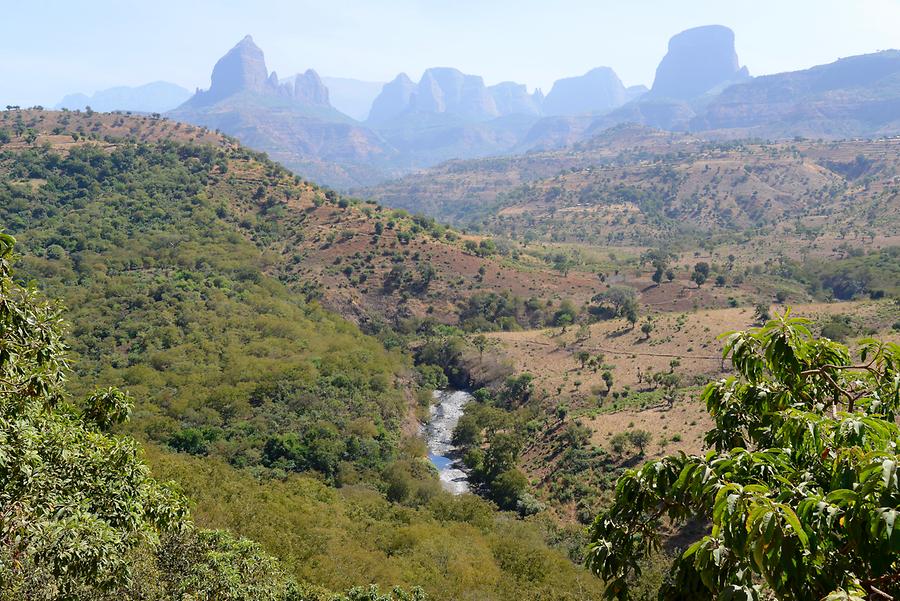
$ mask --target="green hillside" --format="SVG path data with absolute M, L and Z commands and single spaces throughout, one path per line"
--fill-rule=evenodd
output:
M 279 461 L 282 457 L 264 456 L 265 445 L 277 433 L 292 432 L 300 437 L 303 455 L 290 459 L 300 469 L 316 469 L 333 478 L 343 460 L 377 470 L 390 460 L 399 439 L 399 426 L 406 408 L 404 390 L 395 383 L 404 376 L 405 362 L 343 320 L 294 295 L 265 273 L 265 255 L 225 220 L 230 210 L 224 199 L 208 197 L 203 190 L 219 158 L 207 148 L 166 144 L 155 146 L 123 146 L 110 153 L 92 147 L 75 148 L 63 157 L 51 152 L 27 151 L 4 159 L 5 178 L 0 218 L 20 241 L 23 255 L 19 277 L 36 279 L 48 294 L 69 306 L 77 371 L 76 391 L 85 391 L 97 384 L 124 386 L 140 398 L 133 427 L 155 440 L 195 454 L 216 454 L 239 466 Z M 315 448 L 301 441 L 316 438 Z M 342 441 L 353 438 L 350 451 Z M 45 181 L 38 188 L 28 182 Z
M 579 546 L 581 538 L 549 524 L 524 522 L 475 497 L 453 498 L 441 491 L 419 443 L 407 436 L 416 407 L 418 387 L 411 360 L 309 299 L 302 282 L 281 283 L 270 247 L 290 244 L 275 219 L 265 219 L 265 211 L 280 215 L 284 207 L 263 206 L 261 215 L 248 211 L 247 186 L 264 197 L 289 196 L 304 187 L 277 165 L 234 145 L 200 146 L 170 139 L 142 142 L 110 138 L 103 143 L 50 144 L 66 134 L 60 132 L 34 144 L 12 145 L 0 151 L 0 224 L 18 239 L 17 282 L 33 282 L 44 295 L 61 301 L 69 328 L 71 376 L 63 397 L 76 404 L 97 386 L 119 386 L 135 397 L 131 420 L 112 429 L 124 441 L 130 433 L 145 445 L 155 476 L 174 480 L 187 497 L 198 526 L 225 529 L 257 540 L 262 547 L 214 533 L 181 540 L 164 537 L 160 548 L 148 538 L 152 562 L 123 559 L 130 570 L 149 583 L 146 570 L 171 569 L 173 586 L 181 586 L 184 566 L 165 566 L 179 554 L 226 553 L 245 567 L 272 553 L 287 576 L 298 582 L 342 591 L 354 585 L 422 585 L 433 599 L 588 599 L 597 597 L 603 584 L 571 561 L 563 549 Z M 232 173 L 237 161 L 253 169 L 263 184 L 249 184 Z M 89 585 L 76 598 L 100 598 Z M 272 599 L 290 586 L 274 583 Z

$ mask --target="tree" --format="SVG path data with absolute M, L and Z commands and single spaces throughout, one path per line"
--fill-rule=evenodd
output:
M 609 442 L 611 447 L 614 452 L 620 455 L 624 453 L 631 443 L 629 436 L 626 432 L 619 432 L 610 438 Z
M 576 359 L 579 361 L 582 371 L 585 367 L 585 365 L 591 356 L 589 352 L 585 350 L 581 350 L 576 353 Z
M 613 382 L 613 374 L 609 371 L 603 371 L 602 378 L 607 388 L 607 393 L 612 390 Z
M 481 240 L 478 246 L 477 253 L 478 255 L 483 257 L 495 254 L 497 251 L 496 243 L 491 238 Z
M 622 317 L 626 315 L 626 311 L 630 308 L 637 309 L 637 292 L 629 286 L 615 285 L 593 297 L 591 301 L 610 307 L 613 314 L 617 317 Z
M 427 291 L 431 283 L 437 275 L 437 271 L 431 263 L 426 261 L 419 264 L 417 269 L 419 276 L 418 280 L 414 286 L 414 292 L 421 295 Z
M 637 305 L 631 305 L 626 308 L 624 314 L 625 319 L 629 322 L 632 330 L 635 326 L 638 320 L 638 316 Z
M 628 438 L 632 444 L 637 448 L 640 455 L 644 454 L 645 450 L 651 439 L 651 435 L 649 431 L 639 429 L 628 431 Z
M 560 304 L 559 308 L 554 314 L 552 318 L 552 325 L 566 327 L 573 324 L 577 318 L 578 312 L 574 304 L 569 299 L 564 299 Z
M 472 340 L 473 345 L 479 352 L 479 362 L 483 361 L 483 354 L 488 345 L 488 341 L 487 337 L 481 334 L 475 336 Z
M 460 418 L 452 434 L 452 441 L 455 446 L 460 447 L 467 447 L 480 445 L 482 441 L 482 428 L 476 416 L 470 413 L 465 413 Z
M 530 398 L 533 391 L 533 384 L 534 376 L 528 372 L 515 376 L 509 376 L 504 383 L 501 393 L 502 398 L 506 405 L 510 407 L 515 407 L 525 404 Z
M 653 282 L 657 285 L 660 285 L 664 275 L 665 271 L 661 264 L 657 265 L 656 269 L 651 277 Z
M 645 339 L 649 339 L 650 335 L 654 328 L 653 324 L 649 321 L 642 324 L 641 331 L 644 335 Z
M 490 483 L 506 471 L 514 469 L 523 445 L 520 436 L 514 433 L 496 433 L 489 439 L 489 447 L 485 452 L 483 461 L 484 471 L 484 480 Z
M 857 363 L 845 345 L 812 337 L 803 320 L 790 317 L 789 310 L 761 328 L 729 335 L 725 348 L 739 375 L 708 384 L 702 396 L 716 425 L 705 437 L 712 450 L 703 456 L 674 455 L 627 472 L 618 481 L 614 503 L 592 526 L 588 566 L 608 583 L 607 598 L 628 599 L 630 578 L 640 575 L 640 560 L 659 548 L 663 522 L 678 525 L 697 518 L 713 524 L 707 535 L 676 557 L 659 599 L 715 598 L 798 601 L 809 599 L 892 599 L 900 594 L 900 528 L 893 527 L 900 510 L 900 498 L 897 413 L 900 408 L 900 345 L 862 340 Z
M 758 323 L 763 324 L 767 322 L 770 318 L 769 311 L 769 306 L 764 303 L 758 303 L 755 307 L 754 317 Z
M 518 468 L 511 468 L 500 474 L 491 484 L 491 496 L 501 509 L 515 509 L 518 501 L 522 494 L 527 490 L 528 482 L 527 478 Z
M 709 274 L 709 265 L 705 262 L 698 262 L 695 266 L 691 276 L 691 280 L 697 284 L 698 288 L 702 286 L 703 282 L 704 284 L 708 278 Z
M 564 276 L 566 276 L 570 270 L 575 264 L 574 260 L 566 253 L 556 253 L 551 258 L 554 269 L 560 272 Z

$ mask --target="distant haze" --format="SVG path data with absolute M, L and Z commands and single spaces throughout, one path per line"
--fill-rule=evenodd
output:
M 451 3 L 416 0 L 347 0 L 329 3 L 300 0 L 152 2 L 34 0 L 4 6 L 4 21 L 28 26 L 7 27 L 0 42 L 0 103 L 53 105 L 67 94 L 79 91 L 88 94 L 115 86 L 135 86 L 162 79 L 189 89 L 209 87 L 209 66 L 248 32 L 266 49 L 268 65 L 284 78 L 313 66 L 319 74 L 371 82 L 391 81 L 401 70 L 417 80 L 426 68 L 442 65 L 482 75 L 489 86 L 510 79 L 547 92 L 555 80 L 582 74 L 600 65 L 612 66 L 625 85 L 650 84 L 669 37 L 682 30 L 707 23 L 721 23 L 735 30 L 739 57 L 755 75 L 809 67 L 845 56 L 900 46 L 900 3 L 896 0 L 761 0 L 753 2 L 639 0 L 627 3 L 565 0 L 550 3 L 539 0 L 459 0 Z

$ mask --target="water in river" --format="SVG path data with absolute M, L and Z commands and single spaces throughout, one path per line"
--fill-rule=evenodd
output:
M 445 490 L 454 494 L 461 494 L 469 491 L 467 475 L 463 470 L 461 458 L 457 454 L 451 440 L 453 431 L 464 412 L 465 405 L 472 397 L 469 393 L 461 391 L 446 391 L 436 390 L 433 394 L 436 402 L 431 406 L 431 414 L 429 422 L 424 427 L 424 435 L 429 451 L 429 458 L 438 470 L 441 483 Z

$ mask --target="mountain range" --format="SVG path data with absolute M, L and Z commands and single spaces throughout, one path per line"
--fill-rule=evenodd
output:
M 65 96 L 54 108 L 59 109 L 79 110 L 89 106 L 96 111 L 108 112 L 113 111 L 127 111 L 151 113 L 168 111 L 186 101 L 191 95 L 190 91 L 173 83 L 158 81 L 134 87 L 120 86 L 98 91 L 89 96 L 82 93 L 74 93 Z
M 284 79 L 267 70 L 263 52 L 248 35 L 215 64 L 208 89 L 200 90 L 167 113 L 169 117 L 231 134 L 305 176 L 342 189 L 367 186 L 446 161 L 554 149 L 589 140 L 617 125 L 630 123 L 713 138 L 761 137 L 783 139 L 800 135 L 832 138 L 887 135 L 900 132 L 900 50 L 851 57 L 802 71 L 755 77 L 738 61 L 733 31 L 718 24 L 689 29 L 672 37 L 650 88 L 625 85 L 611 67 L 597 67 L 582 75 L 557 80 L 546 95 L 539 89 L 530 92 L 525 84 L 509 81 L 487 86 L 482 77 L 445 66 L 426 69 L 417 82 L 403 72 L 387 83 L 321 77 L 313 68 Z M 64 102 L 72 108 L 90 103 L 95 110 L 154 110 L 177 97 L 170 84 L 159 83 L 137 88 L 118 88 L 87 97 L 71 96 Z M 155 99 L 139 106 L 129 99 L 144 89 L 143 97 Z

